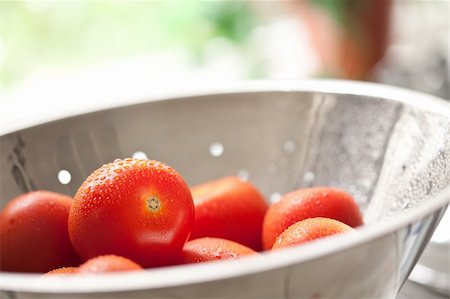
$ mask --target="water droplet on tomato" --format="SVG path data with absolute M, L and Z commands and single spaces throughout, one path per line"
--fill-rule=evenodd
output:
M 281 199 L 282 195 L 282 194 L 278 192 L 275 192 L 271 194 L 270 199 L 270 203 L 274 204 L 275 203 L 279 201 Z
M 137 152 L 133 153 L 132 157 L 136 159 L 147 159 L 147 155 L 144 152 L 140 151 L 135 151 Z
M 241 170 L 239 170 L 237 176 L 238 174 L 238 176 L 241 180 L 246 181 L 249 179 L 249 172 L 247 170 L 243 169 Z

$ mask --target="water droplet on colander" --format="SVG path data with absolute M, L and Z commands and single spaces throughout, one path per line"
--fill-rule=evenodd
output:
M 360 205 L 364 205 L 368 203 L 369 203 L 369 198 L 364 194 L 362 194 L 358 197 L 355 196 L 357 200 Z
M 296 146 L 295 142 L 291 140 L 287 140 L 283 145 L 283 148 L 285 152 L 289 153 L 293 153 L 295 151 L 296 147 Z
M 147 155 L 143 152 L 141 151 L 137 151 L 132 154 L 132 158 L 137 159 L 147 159 Z
M 372 183 L 373 182 L 369 179 L 362 179 L 361 181 L 360 179 L 360 184 L 364 187 L 368 189 L 371 187 Z
M 65 185 L 70 183 L 71 179 L 71 173 L 69 171 L 65 170 L 60 170 L 58 173 L 58 179 L 60 183 Z
M 395 208 L 398 210 L 402 210 L 406 209 L 409 205 L 409 199 L 405 197 L 401 198 L 398 198 L 395 202 Z
M 271 194 L 269 200 L 271 204 L 273 204 L 277 202 L 281 199 L 282 195 L 282 194 L 278 192 L 275 192 Z
M 224 147 L 222 143 L 218 142 L 215 142 L 211 144 L 209 148 L 209 153 L 214 157 L 218 157 L 222 155 L 224 151 Z
M 378 149 L 372 149 L 374 150 L 370 151 L 370 155 L 373 159 L 377 159 L 381 154 L 381 151 Z
M 246 181 L 249 179 L 249 172 L 247 170 L 243 169 L 242 169 L 238 171 L 237 175 L 241 180 Z
M 352 184 L 353 185 L 349 185 L 347 188 L 347 191 L 354 196 L 355 196 L 355 193 L 359 191 L 358 190 L 357 186 L 356 186 Z

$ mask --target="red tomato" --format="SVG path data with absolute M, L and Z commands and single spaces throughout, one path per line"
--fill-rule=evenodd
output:
M 180 252 L 189 236 L 194 220 L 194 207 L 190 191 L 183 179 L 173 168 L 157 161 L 131 159 L 119 160 L 104 165 L 90 175 L 83 183 L 76 194 L 74 203 L 70 211 L 69 220 L 69 233 L 71 241 L 79 255 L 85 260 L 101 255 L 114 254 L 126 257 L 145 267 L 160 266 L 170 264 L 173 257 Z
M 63 268 L 58 268 L 50 271 L 44 274 L 44 275 L 49 276 L 57 275 L 74 274 L 78 273 L 78 267 L 61 267 Z
M 65 195 L 46 191 L 34 191 L 16 197 L 7 204 L 0 215 L 0 267 L 2 271 L 25 272 L 37 272 L 44 273 L 56 268 L 67 266 L 76 266 L 81 262 L 74 250 L 68 237 L 67 225 L 69 212 L 73 199 Z
M 228 259 L 237 259 L 246 255 L 258 254 L 257 252 L 241 244 L 229 240 L 217 238 L 207 238 L 207 237 L 189 241 L 185 245 L 181 253 L 180 260 L 181 264 L 195 263 Z
M 319 217 L 331 218 L 342 222 L 352 227 L 355 227 L 363 224 L 362 216 L 357 204 L 349 194 L 341 190 L 327 187 L 317 187 L 313 188 L 301 189 L 285 194 L 279 201 L 271 206 L 268 210 L 265 217 L 263 227 L 263 246 L 266 250 L 271 248 L 276 238 L 287 228 L 291 225 L 297 222 L 308 218 Z
M 194 200 L 195 210 L 195 222 L 193 230 L 191 234 L 191 239 L 203 237 L 214 237 L 228 239 L 243 244 L 257 251 L 261 249 L 261 239 L 262 225 L 265 213 L 268 207 L 266 202 L 258 190 L 250 183 L 243 181 L 236 177 L 225 177 L 220 179 L 192 187 L 191 190 Z
M 132 271 L 143 271 L 142 267 L 134 262 L 126 258 L 120 256 L 112 255 L 103 255 L 91 259 L 87 261 L 79 267 L 78 273 L 83 274 L 90 274 L 111 272 Z
M 314 218 L 309 218 L 298 222 L 290 226 L 280 235 L 277 238 L 273 245 L 272 249 L 277 249 L 295 246 L 321 238 L 336 234 L 347 232 L 355 231 L 353 228 L 339 221 L 333 219 L 318 217 Z

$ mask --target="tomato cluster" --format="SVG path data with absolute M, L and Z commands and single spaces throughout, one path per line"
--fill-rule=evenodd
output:
M 253 255 L 264 250 L 273 250 L 297 245 L 334 234 L 354 231 L 354 227 L 364 224 L 357 204 L 350 195 L 341 190 L 325 187 L 301 189 L 286 194 L 276 203 L 270 206 L 254 185 L 233 176 L 225 177 L 189 188 L 179 173 L 169 166 L 158 161 L 143 159 L 118 159 L 97 169 L 82 183 L 73 199 L 65 195 L 46 191 L 35 191 L 24 194 L 10 201 L 0 213 L 0 271 L 48 273 L 45 275 L 75 274 L 89 274 L 120 271 L 140 271 L 147 268 L 239 258 L 246 255 Z

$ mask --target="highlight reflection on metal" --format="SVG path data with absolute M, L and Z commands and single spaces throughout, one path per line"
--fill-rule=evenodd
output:
M 299 298 L 307 297 L 393 298 L 407 277 L 441 217 L 450 198 L 450 107 L 448 103 L 418 93 L 370 84 L 331 81 L 296 84 L 278 84 L 205 93 L 195 96 L 150 101 L 66 118 L 12 132 L 1 136 L 0 202 L 2 206 L 11 198 L 27 190 L 46 189 L 73 195 L 85 177 L 101 164 L 142 153 L 149 158 L 166 162 L 179 171 L 191 185 L 226 175 L 238 175 L 252 181 L 268 199 L 276 200 L 278 195 L 301 187 L 323 185 L 340 187 L 352 193 L 364 212 L 366 224 L 357 235 L 342 235 L 288 250 L 233 262 L 155 269 L 144 272 L 86 279 L 82 277 L 67 278 L 67 282 L 56 284 L 46 279 L 14 274 L 0 273 L 0 290 L 11 291 L 18 297 L 35 298 L 62 298 L 64 294 L 70 294 L 69 298 L 87 298 L 86 293 L 102 293 L 108 298 L 176 297 L 181 298 Z M 71 175 L 70 180 L 58 181 L 58 174 L 63 170 Z

